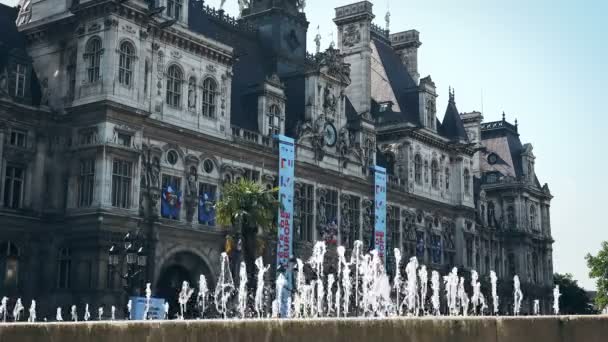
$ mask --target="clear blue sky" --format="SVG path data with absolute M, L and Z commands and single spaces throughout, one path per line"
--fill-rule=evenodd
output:
M 596 253 L 602 240 L 608 240 L 608 226 L 604 220 L 601 194 L 608 193 L 608 180 L 603 178 L 608 169 L 606 142 L 601 139 L 603 134 L 608 134 L 608 112 L 604 109 L 607 95 L 608 67 L 607 19 L 608 1 L 534 0 L 428 0 L 424 1 L 390 0 L 391 32 L 412 29 L 420 31 L 422 43 L 419 56 L 420 76 L 431 75 L 438 88 L 440 111 L 446 107 L 448 86 L 455 87 L 457 107 L 461 112 L 481 109 L 481 95 L 483 90 L 483 113 L 486 121 L 499 120 L 503 110 L 511 122 L 517 117 L 523 142 L 533 142 L 538 177 L 541 183 L 548 182 L 554 197 L 551 209 L 554 244 L 555 272 L 571 272 L 585 288 L 595 288 L 588 276 L 584 257 L 587 252 Z M 313 37 L 319 24 L 325 47 L 329 44 L 331 31 L 336 31 L 333 22 L 334 8 L 355 1 L 343 0 L 307 0 L 306 14 L 310 22 L 308 45 L 310 50 L 314 49 Z M 387 0 L 373 1 L 377 24 L 384 26 L 384 15 L 387 10 Z M 226 0 L 225 10 L 233 15 L 237 15 L 237 0 Z M 220 0 L 207 0 L 208 5 L 219 6 Z M 13 5 L 17 0 L 1 0 Z

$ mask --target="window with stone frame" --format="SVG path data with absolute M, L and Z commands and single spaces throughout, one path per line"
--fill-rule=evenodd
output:
M 446 191 L 450 189 L 450 169 L 447 167 L 446 166 L 445 173 L 445 187 Z
M 538 229 L 537 220 L 537 212 L 535 204 L 531 204 L 529 210 L 529 216 L 530 228 L 534 230 L 536 230 Z
M 334 190 L 327 190 L 325 198 L 325 210 L 327 221 L 327 223 L 333 223 L 337 224 L 338 202 L 338 191 Z
M 468 169 L 469 168 L 465 168 L 463 173 L 464 191 L 464 192 L 466 195 L 470 195 L 471 180 L 470 173 Z
M 433 159 L 431 165 L 431 182 L 432 186 L 434 189 L 438 189 L 439 185 L 439 166 L 437 160 Z
M 4 188 L 3 186 L 4 196 L 3 198 L 4 202 L 4 207 L 13 209 L 17 209 L 22 208 L 22 205 L 25 180 L 25 168 L 15 165 L 10 165 L 10 164 L 6 166 L 5 171 Z
M 515 229 L 516 223 L 515 212 L 515 208 L 511 205 L 510 204 L 507 208 L 507 224 L 509 229 Z
M 8 141 L 9 145 L 22 148 L 26 148 L 27 144 L 27 131 L 23 130 L 15 129 L 11 129 L 10 132 L 9 140 Z
M 268 110 L 267 116 L 268 128 L 268 136 L 276 135 L 281 133 L 281 112 L 279 106 L 275 105 L 271 105 Z
M 203 82 L 203 90 L 202 111 L 202 115 L 206 117 L 212 118 L 216 118 L 216 112 L 217 104 L 216 106 L 217 96 L 217 83 L 212 77 L 207 77 Z
M 181 70 L 177 65 L 174 64 L 169 67 L 167 71 L 166 88 L 166 103 L 170 106 L 176 108 L 180 108 L 181 106 L 182 84 L 183 80 L 183 74 Z
M 395 206 L 387 206 L 387 229 L 386 252 L 386 257 L 387 273 L 394 277 L 395 265 L 394 248 L 398 248 L 400 246 L 401 234 L 401 223 L 400 208 Z
M 441 236 L 438 234 L 432 234 L 431 237 L 431 259 L 432 263 L 437 264 L 441 264 L 442 249 L 442 245 Z
M 425 160 L 424 163 L 424 182 L 427 183 L 429 182 L 429 165 L 428 160 Z
M 90 207 L 93 202 L 94 187 L 95 171 L 95 159 L 93 158 L 81 160 L 79 164 L 78 194 L 78 207 Z
M 125 41 L 120 44 L 119 55 L 119 83 L 128 86 L 132 86 L 133 80 L 133 67 L 135 56 L 135 49 L 131 43 L 127 41 Z
M 341 245 L 345 246 L 348 249 L 352 249 L 354 245 L 354 241 L 359 239 L 360 223 L 361 200 L 360 197 L 349 195 L 343 197 L 344 202 L 342 205 L 344 209 L 341 215 L 341 225 L 343 228 L 341 231 Z
M 60 249 L 57 261 L 57 289 L 69 289 L 71 286 L 71 279 L 72 281 L 71 272 L 72 258 L 71 251 L 68 247 Z
M 473 267 L 473 261 L 474 263 L 473 256 L 473 242 L 472 238 L 468 238 L 465 243 L 466 245 L 466 265 L 471 268 Z
M 13 95 L 17 97 L 25 97 L 26 92 L 27 68 L 26 64 L 20 63 L 16 63 L 14 73 L 14 83 L 15 81 L 14 91 Z
M 488 203 L 487 214 L 487 218 L 488 224 L 491 228 L 492 227 L 495 225 L 495 205 L 493 201 L 489 201 Z
M 183 5 L 183 1 L 181 0 L 167 0 L 167 7 L 166 12 L 167 16 L 177 20 L 181 20 L 182 16 Z
M 103 52 L 101 39 L 98 37 L 92 37 L 87 43 L 85 50 L 85 56 L 87 60 L 87 79 L 89 83 L 97 82 L 100 78 L 101 56 Z
M 120 208 L 130 208 L 131 204 L 131 200 L 133 164 L 132 162 L 116 158 L 113 160 L 112 177 L 112 190 L 111 194 L 112 206 Z
M 414 158 L 415 176 L 415 180 L 416 184 L 422 184 L 422 158 L 420 154 L 416 154 Z
M 314 202 L 314 186 L 312 185 L 302 183 L 298 187 L 295 198 L 296 204 L 296 216 L 294 221 L 297 222 L 296 232 L 298 233 L 297 237 L 300 241 L 313 242 L 313 230 L 314 224 L 313 220 Z
M 20 251 L 16 245 L 10 241 L 7 241 L 0 244 L 0 265 L 1 269 L 0 274 L 0 283 L 4 289 L 14 289 L 18 288 L 19 282 Z
M 425 241 L 425 232 L 423 231 L 416 231 L 416 256 L 419 262 L 424 262 L 425 260 L 425 248 L 426 250 Z

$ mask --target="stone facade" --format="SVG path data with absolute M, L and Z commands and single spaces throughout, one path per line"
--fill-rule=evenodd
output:
M 272 134 L 282 133 L 297 138 L 295 245 L 298 256 L 307 256 L 316 239 L 350 247 L 357 238 L 372 246 L 373 214 L 373 178 L 369 168 L 378 163 L 389 170 L 388 248 L 401 248 L 407 257 L 416 255 L 424 263 L 444 272 L 454 265 L 466 269 L 476 269 L 486 277 L 494 269 L 503 280 L 518 274 L 531 293 L 542 299 L 553 280 L 548 186 L 541 186 L 534 172 L 535 158 L 530 144 L 520 145 L 517 127 L 505 121 L 483 123 L 481 113 L 458 113 L 452 91 L 442 123 L 436 116 L 437 93 L 430 76 L 419 79 L 417 65 L 418 31 L 390 34 L 374 25 L 372 4 L 366 1 L 337 8 L 338 44 L 313 56 L 306 53 L 307 20 L 295 0 L 272 6 L 269 1 L 257 1 L 252 8 L 244 8 L 238 20 L 195 0 L 160 1 L 165 11 L 139 0 L 125 2 L 44 0 L 24 3 L 19 12 L 2 5 L 8 33 L 0 62 L 0 211 L 3 295 L 44 298 L 43 311 L 73 303 L 117 304 L 122 296 L 118 277 L 107 271 L 108 248 L 130 230 L 142 232 L 149 261 L 145 274 L 159 295 L 171 296 L 178 275 L 194 284 L 202 272 L 214 283 L 227 230 L 199 217 L 202 195 L 220 196 L 222 184 L 247 177 L 270 186 L 276 185 L 277 149 Z M 167 215 L 160 208 L 170 185 L 180 196 L 178 211 Z M 272 248 L 266 248 L 267 263 L 272 261 Z

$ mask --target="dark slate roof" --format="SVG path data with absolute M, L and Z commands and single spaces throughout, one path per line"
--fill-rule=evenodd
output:
M 486 130 L 482 129 L 481 134 L 481 141 L 486 150 L 482 152 L 480 167 L 483 172 L 489 172 L 496 171 L 505 176 L 514 177 L 519 177 L 523 176 L 523 168 L 521 162 L 521 154 L 523 151 L 523 146 L 517 133 L 512 130 L 505 128 L 498 129 Z M 493 153 L 499 157 L 496 164 L 492 165 L 488 163 L 488 156 Z
M 261 84 L 267 76 L 273 73 L 273 58 L 266 53 L 262 46 L 258 36 L 256 32 L 238 27 L 235 23 L 224 20 L 210 14 L 203 1 L 189 1 L 189 9 L 188 24 L 190 29 L 207 37 L 228 45 L 232 47 L 235 58 L 233 69 L 234 75 L 232 79 L 231 100 L 231 124 L 250 130 L 258 131 L 257 111 L 257 97 L 251 93 L 254 86 Z
M 385 113 L 391 117 L 384 120 L 379 118 L 385 114 L 376 112 L 376 117 L 379 123 L 383 122 L 394 122 L 395 120 L 419 124 L 418 113 L 418 88 L 416 83 L 407 71 L 400 59 L 392 47 L 381 40 L 377 38 L 372 38 L 380 58 L 401 111 L 400 113 L 390 111 Z
M 6 64 L 9 52 L 14 49 L 21 50 L 26 50 L 26 41 L 24 36 L 18 32 L 15 22 L 18 14 L 18 9 L 15 7 L 10 7 L 0 3 L 0 69 Z
M 439 132 L 443 135 L 453 140 L 462 141 L 467 141 L 468 137 L 459 113 L 457 108 L 452 94 L 450 94 L 450 98 Z
M 348 96 L 347 95 L 345 102 L 345 114 L 347 118 L 348 121 L 357 119 L 358 115 L 357 111 L 356 110 L 353 105 Z

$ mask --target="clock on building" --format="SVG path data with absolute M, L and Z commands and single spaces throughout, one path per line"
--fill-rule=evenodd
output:
M 323 134 L 326 145 L 331 147 L 335 145 L 336 143 L 337 137 L 337 133 L 336 129 L 333 124 L 329 123 L 327 123 L 326 125 L 325 123 Z

